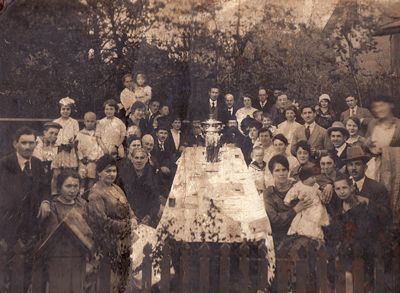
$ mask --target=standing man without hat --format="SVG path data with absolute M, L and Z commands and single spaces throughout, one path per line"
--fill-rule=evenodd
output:
M 237 109 L 235 105 L 235 100 L 233 95 L 231 94 L 226 94 L 225 97 L 225 104 L 221 110 L 219 119 L 220 119 L 221 122 L 226 125 L 227 124 L 229 120 L 236 120 L 236 113 Z
M 327 130 L 320 126 L 315 122 L 316 115 L 316 111 L 314 107 L 310 105 L 305 105 L 301 107 L 301 116 L 305 122 L 305 124 L 297 128 L 293 135 L 291 146 L 291 152 L 295 154 L 295 146 L 299 141 L 304 140 L 311 146 L 311 156 L 315 158 L 319 158 L 323 154 L 328 153 L 332 148 L 332 144 L 327 134 Z
M 271 112 L 272 103 L 271 102 L 268 98 L 268 90 L 265 88 L 260 88 L 258 92 L 258 100 L 255 104 L 254 107 L 259 110 L 260 110 L 265 114 L 270 114 Z
M 366 126 L 367 126 L 369 122 L 373 117 L 370 111 L 366 108 L 365 108 L 358 106 L 358 98 L 357 98 L 353 96 L 347 96 L 345 100 L 348 107 L 348 109 L 341 113 L 340 120 L 343 123 L 345 123 L 349 117 L 356 117 L 360 119 L 364 132 L 362 133 L 365 133 Z
M 36 244 L 39 225 L 40 221 L 46 218 L 50 213 L 50 205 L 48 200 L 50 195 L 50 190 L 49 185 L 45 181 L 44 170 L 41 161 L 32 155 L 36 144 L 36 134 L 32 129 L 24 127 L 16 131 L 13 144 L 15 151 L 0 160 L 0 248 L 6 251 L 7 265 L 11 264 L 15 246 L 17 242 L 21 243 L 26 254 L 32 254 Z M 28 260 L 25 264 L 25 273 L 28 277 L 24 279 L 29 280 L 32 268 L 32 264 Z M 29 284 L 24 284 L 25 292 Z

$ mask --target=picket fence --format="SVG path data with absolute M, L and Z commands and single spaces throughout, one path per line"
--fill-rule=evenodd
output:
M 173 262 L 173 251 L 169 245 L 164 245 L 158 265 L 161 278 L 156 287 L 152 285 L 153 267 L 152 247 L 148 245 L 143 248 L 144 256 L 142 270 L 142 289 L 137 292 L 218 292 L 330 292 L 400 292 L 400 260 L 398 250 L 393 255 L 393 264 L 390 275 L 385 271 L 382 259 L 376 258 L 374 271 L 373 290 L 365 287 L 366 283 L 363 259 L 357 259 L 353 262 L 351 272 L 346 272 L 339 260 L 335 262 L 336 274 L 333 289 L 328 279 L 328 260 L 326 252 L 321 249 L 317 254 L 314 286 L 309 287 L 309 267 L 306 251 L 300 248 L 297 260 L 285 259 L 277 259 L 273 288 L 268 284 L 268 264 L 265 256 L 267 252 L 264 245 L 258 246 L 258 254 L 255 258 L 251 256 L 250 247 L 247 243 L 242 243 L 239 248 L 237 258 L 232 255 L 231 244 L 222 244 L 219 248 L 219 253 L 215 253 L 206 242 L 195 249 L 191 245 L 183 244 L 179 252 L 179 273 L 173 274 L 171 270 L 171 261 Z M 32 293 L 52 292 L 61 293 L 85 293 L 89 292 L 104 293 L 112 293 L 112 273 L 110 265 L 106 258 L 102 260 L 98 275 L 96 288 L 89 291 L 84 285 L 87 256 L 81 250 L 67 249 L 69 253 L 63 248 L 65 255 L 47 255 L 42 259 L 36 260 L 32 277 Z M 18 244 L 15 248 L 15 255 L 9 270 L 10 274 L 6 273 L 5 253 L 0 253 L 0 293 L 22 293 L 24 281 L 24 254 Z M 232 275 L 232 265 L 236 262 L 236 273 Z M 44 274 L 46 265 L 48 270 L 53 270 L 57 272 Z M 216 261 L 218 266 L 212 266 Z

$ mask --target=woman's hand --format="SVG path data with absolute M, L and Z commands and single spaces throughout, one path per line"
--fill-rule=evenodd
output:
M 327 184 L 324 188 L 322 192 L 318 195 L 320 195 L 320 199 L 323 204 L 325 204 L 329 203 L 332 197 L 333 193 L 333 188 L 332 184 Z
M 298 213 L 305 209 L 306 209 L 312 206 L 313 202 L 313 200 L 309 197 L 308 197 L 303 200 L 300 200 L 293 208 L 296 213 Z

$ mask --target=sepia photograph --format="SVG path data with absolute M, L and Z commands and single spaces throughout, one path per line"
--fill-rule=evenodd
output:
M 279 293 L 400 293 L 400 0 L 0 0 L 0 293 L 185 293 L 190 292 Z

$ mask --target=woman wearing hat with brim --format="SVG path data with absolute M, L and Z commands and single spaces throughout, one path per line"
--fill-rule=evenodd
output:
M 326 129 L 329 128 L 336 119 L 336 114 L 333 110 L 331 106 L 331 99 L 329 95 L 327 94 L 323 94 L 319 97 L 318 101 L 318 105 L 316 107 L 316 122 L 321 126 Z

